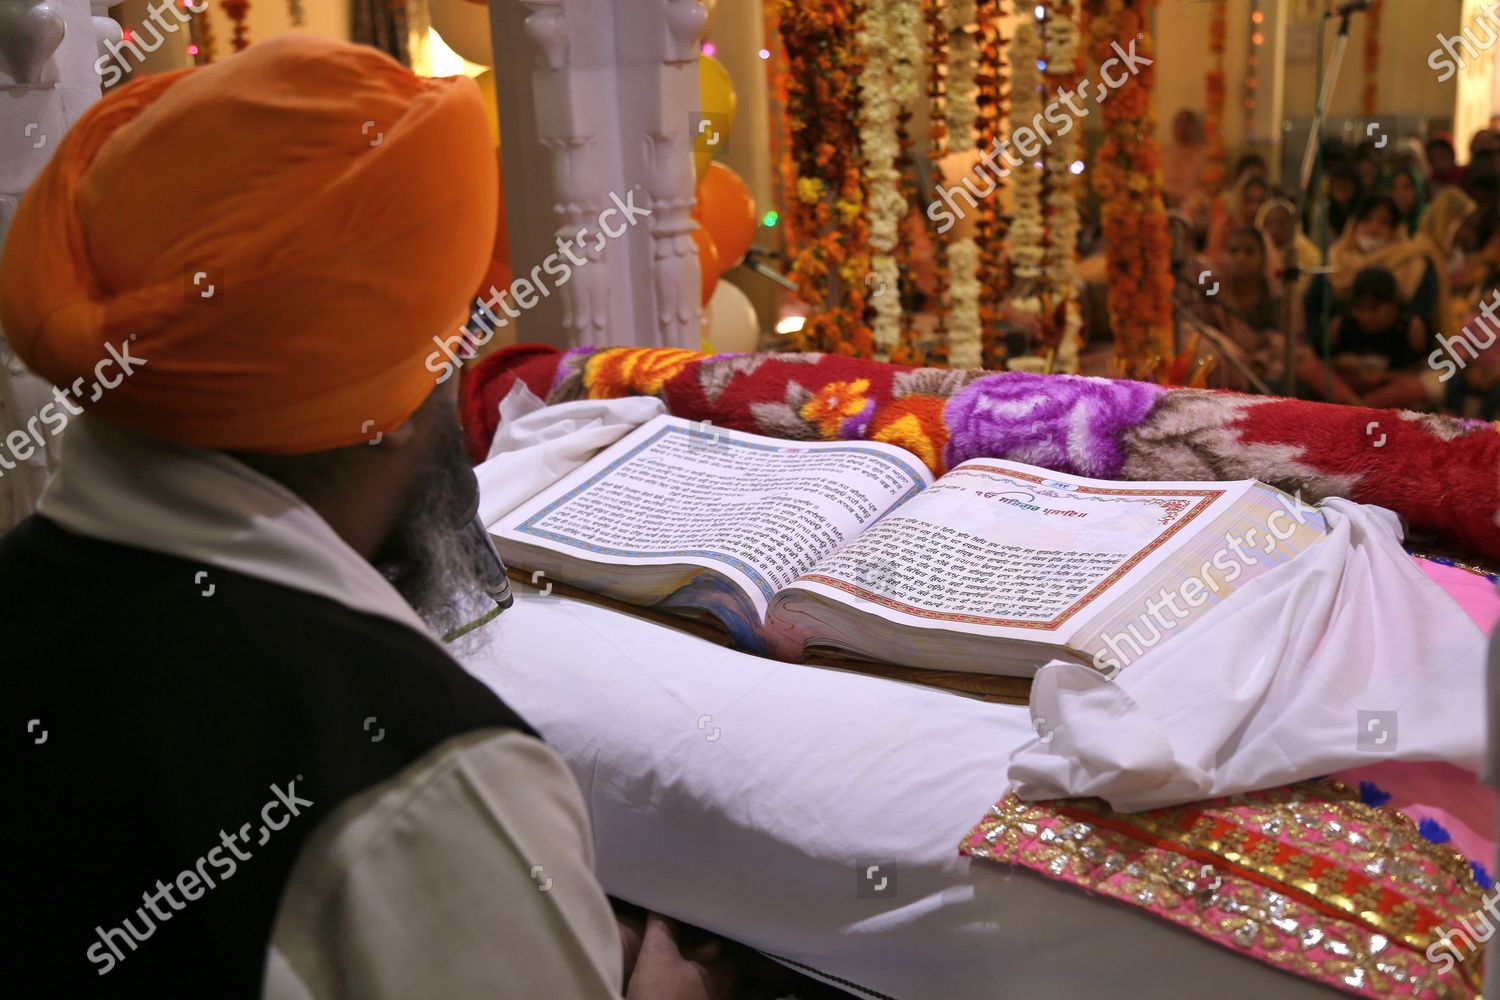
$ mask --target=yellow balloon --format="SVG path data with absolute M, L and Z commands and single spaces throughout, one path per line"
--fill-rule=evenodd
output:
M 493 70 L 486 70 L 473 78 L 479 88 L 485 111 L 487 121 L 493 141 L 498 148 L 500 144 L 500 135 L 498 119 L 498 109 L 494 75 Z
M 701 181 L 718 148 L 733 128 L 736 113 L 737 95 L 728 71 L 717 59 L 706 54 L 699 54 L 700 108 L 710 125 L 703 127 L 692 137 L 696 178 Z
M 450 49 L 469 62 L 487 66 L 492 65 L 493 57 L 488 8 L 486 4 L 469 2 L 465 0 L 429 0 L 429 19 L 431 26 Z

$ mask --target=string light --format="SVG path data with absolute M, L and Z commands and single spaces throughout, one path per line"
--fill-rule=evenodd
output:
M 762 225 L 768 228 L 775 227 L 779 220 L 779 214 L 774 210 L 766 212 L 762 219 Z
M 1256 141 L 1255 111 L 1257 103 L 1259 80 L 1260 51 L 1265 42 L 1263 0 L 1251 0 L 1249 41 L 1250 45 L 1247 61 L 1243 103 L 1245 118 L 1245 130 L 1248 141 Z
M 705 42 L 702 46 L 702 51 L 705 55 L 714 56 L 716 52 L 716 46 L 711 42 Z
M 759 59 L 766 60 L 770 58 L 771 54 L 769 50 L 765 48 L 761 48 L 758 52 Z

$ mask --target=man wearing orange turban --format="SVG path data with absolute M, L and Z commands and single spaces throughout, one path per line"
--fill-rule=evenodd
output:
M 6 947 L 4 982 L 15 995 L 561 997 L 618 996 L 623 973 L 619 931 L 592 873 L 593 842 L 574 778 L 518 716 L 456 663 L 432 634 L 475 616 L 469 595 L 483 594 L 472 549 L 456 539 L 476 500 L 455 417 L 456 379 L 439 386 L 425 362 L 434 337 L 455 333 L 491 256 L 497 173 L 478 90 L 466 79 L 423 80 L 372 49 L 289 35 L 202 69 L 144 78 L 111 93 L 80 118 L 19 206 L 0 269 L 0 323 L 19 357 L 56 386 L 54 401 L 0 444 L 5 459 L 66 427 L 61 468 L 32 516 L 0 541 L 0 621 L 6 658 L 0 700 L 28 731 L 13 785 L 11 908 L 25 915 Z

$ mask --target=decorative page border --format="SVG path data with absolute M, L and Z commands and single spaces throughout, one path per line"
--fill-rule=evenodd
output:
M 1137 496 L 1198 498 L 1194 505 L 1154 541 L 1136 553 L 1090 591 L 1051 620 L 1041 622 L 977 615 L 955 614 L 916 607 L 869 591 L 857 585 L 816 573 L 807 574 L 799 579 L 818 582 L 889 609 L 929 620 L 986 626 L 996 626 L 1054 632 L 1147 557 L 1230 491 L 1211 489 L 1149 490 L 1125 487 L 1111 488 L 1069 484 L 1069 493 L 1124 497 Z M 948 473 L 952 475 L 972 471 L 983 471 L 1028 481 L 1043 486 L 1057 481 L 1021 471 L 989 466 L 966 466 Z

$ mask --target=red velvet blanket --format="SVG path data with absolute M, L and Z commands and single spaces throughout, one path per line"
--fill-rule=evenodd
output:
M 1403 517 L 1416 544 L 1433 543 L 1490 561 L 1500 561 L 1500 426 L 1421 414 L 1080 377 L 914 368 L 831 355 L 787 353 L 708 355 L 677 349 L 625 348 L 562 350 L 521 344 L 486 357 L 465 374 L 463 416 L 469 447 L 476 461 L 484 457 L 499 422 L 498 403 L 519 380 L 550 403 L 631 395 L 658 395 L 674 415 L 750 432 L 791 439 L 869 439 L 890 442 L 914 452 L 936 473 L 974 457 L 1006 458 L 1068 473 L 1115 480 L 1209 480 L 1258 479 L 1313 502 L 1332 495 L 1389 508 Z

